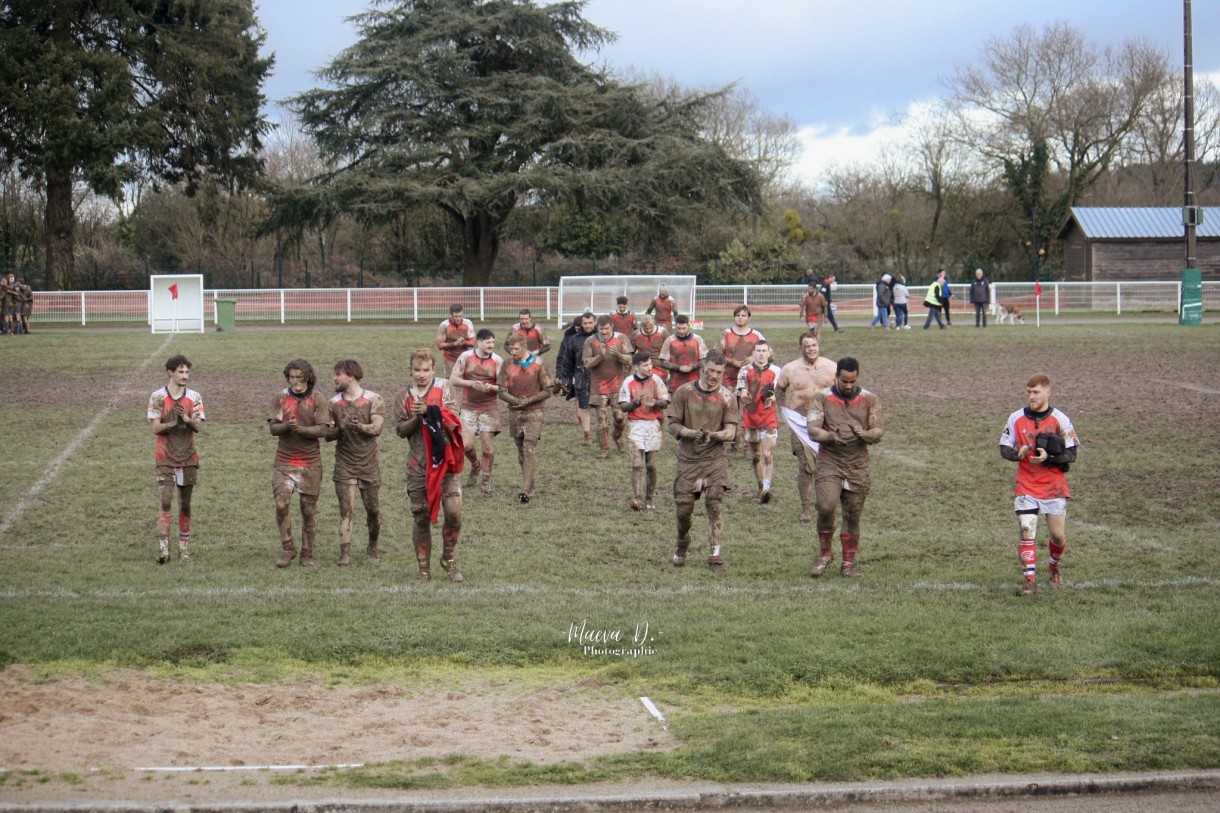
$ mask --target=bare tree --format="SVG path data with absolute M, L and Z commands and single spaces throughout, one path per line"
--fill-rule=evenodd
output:
M 1045 144 L 1055 189 L 1043 206 L 1052 210 L 1049 217 L 1058 217 L 1124 157 L 1132 135 L 1170 73 L 1167 57 L 1146 41 L 1130 40 L 1117 47 L 1099 46 L 1086 41 L 1082 33 L 1064 23 L 1052 23 L 1039 32 L 1028 26 L 1019 26 L 1009 38 L 994 38 L 985 43 L 981 65 L 959 70 L 949 84 L 951 95 L 948 103 L 955 116 L 958 133 L 964 143 L 990 159 L 997 173 L 1006 162 L 1020 161 L 1040 144 Z

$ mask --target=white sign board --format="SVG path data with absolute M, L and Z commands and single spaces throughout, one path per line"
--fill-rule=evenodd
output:
M 151 275 L 150 280 L 149 307 L 148 312 L 152 333 L 204 332 L 204 292 L 202 275 Z

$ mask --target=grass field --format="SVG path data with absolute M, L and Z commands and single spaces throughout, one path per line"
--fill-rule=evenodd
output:
M 0 351 L 0 623 L 0 665 L 28 664 L 45 677 L 129 667 L 182 679 L 276 683 L 315 674 L 334 683 L 387 683 L 445 674 L 509 673 L 521 680 L 597 681 L 629 695 L 648 695 L 665 711 L 677 749 L 541 771 L 510 762 L 442 772 L 446 783 L 567 782 L 648 774 L 739 781 L 813 781 L 998 772 L 1213 768 L 1220 766 L 1220 472 L 1220 327 L 1093 324 L 890 333 L 857 329 L 825 337 L 824 355 L 858 357 L 863 385 L 881 396 L 888 430 L 872 461 L 874 489 L 865 509 L 858 580 L 807 577 L 817 542 L 812 526 L 800 524 L 788 437 L 779 438 L 776 502 L 758 506 L 748 460 L 732 459 L 735 490 L 726 502 L 725 572 L 671 568 L 673 441 L 662 452 L 658 512 L 629 512 L 629 457 L 600 462 L 580 441 L 569 404 L 552 399 L 540 452 L 538 499 L 518 505 L 519 472 L 509 439 L 499 439 L 493 496 L 467 495 L 460 559 L 468 581 L 416 584 L 402 469 L 408 445 L 389 432 L 381 438 L 384 561 L 337 569 L 337 506 L 327 480 L 320 505 L 320 568 L 275 570 L 278 544 L 269 489 L 273 445 L 263 415 L 289 358 L 305 355 L 323 373 L 340 357 L 361 359 L 367 387 L 391 398 L 407 380 L 409 352 L 432 341 L 431 328 L 321 327 L 165 337 L 131 332 L 47 333 L 3 341 Z M 1009 413 L 1023 405 L 1024 381 L 1040 369 L 1054 380 L 1052 402 L 1072 416 L 1084 445 L 1074 468 L 1064 572 L 1071 586 L 1020 599 L 1011 490 L 1014 467 L 998 457 L 997 440 Z M 208 411 L 193 531 L 196 562 L 156 566 L 151 436 L 143 415 L 148 393 L 164 382 L 163 361 L 175 351 L 188 354 Z M 648 652 L 637 657 L 586 655 L 568 632 L 582 621 L 596 629 L 649 630 Z M 401 765 L 385 765 L 327 775 L 334 783 L 411 784 Z M 797 329 L 762 325 L 783 364 L 795 355 Z M 693 553 L 701 551 L 707 533 L 697 508 Z M 1041 575 L 1046 562 L 1045 525 L 1039 533 Z

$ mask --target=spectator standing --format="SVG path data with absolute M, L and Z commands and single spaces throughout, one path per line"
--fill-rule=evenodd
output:
M 946 327 L 951 327 L 951 299 L 953 295 L 950 284 L 942 270 L 940 296 Z
M 879 324 L 884 330 L 889 328 L 890 309 L 893 301 L 893 276 L 887 273 L 882 275 L 875 285 L 875 299 L 876 315 L 869 325 L 870 329 Z
M 923 329 L 928 330 L 934 317 L 940 329 L 946 328 L 941 315 L 942 308 L 941 300 L 942 281 L 946 272 L 940 268 L 936 277 L 929 286 L 923 302 L 929 311 Z
M 975 327 L 987 327 L 987 309 L 990 303 L 991 295 L 990 284 L 982 267 L 975 270 L 975 279 L 971 282 L 969 293 L 970 301 L 974 307 Z
M 899 274 L 894 284 L 893 291 L 893 305 L 895 317 L 895 328 L 910 330 L 908 306 L 910 294 L 903 275 Z

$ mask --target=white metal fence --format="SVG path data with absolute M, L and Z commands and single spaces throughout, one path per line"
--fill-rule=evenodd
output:
M 557 313 L 558 287 L 478 288 L 385 288 L 205 290 L 205 310 L 215 321 L 215 299 L 234 301 L 235 320 L 279 323 L 358 320 L 438 322 L 447 317 L 452 303 L 461 303 L 474 321 L 515 322 L 520 308 L 529 308 L 536 320 L 551 322 Z M 1177 313 L 1181 288 L 1178 281 L 1146 282 L 1043 282 L 1041 304 L 1043 318 L 1089 314 Z M 35 292 L 31 321 L 36 324 L 70 323 L 82 325 L 129 322 L 149 324 L 149 291 Z M 695 319 L 729 319 L 735 306 L 747 303 L 756 317 L 781 316 L 795 318 L 805 286 L 799 285 L 705 285 L 696 287 Z M 855 315 L 871 317 L 873 310 L 873 284 L 836 285 L 833 297 L 838 318 L 853 321 Z M 993 299 L 1030 310 L 1036 305 L 1033 282 L 992 283 Z M 1220 311 L 1220 282 L 1203 282 L 1203 310 Z M 971 311 L 967 284 L 953 285 L 952 310 Z M 921 312 L 926 283 L 911 286 L 910 310 L 914 316 Z M 636 312 L 643 312 L 645 302 L 630 303 Z

